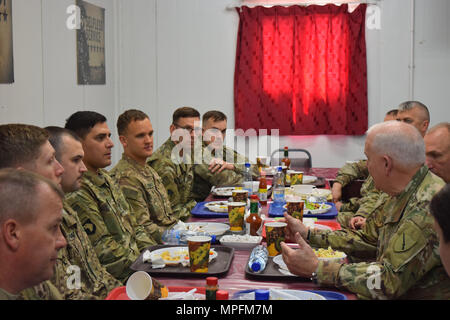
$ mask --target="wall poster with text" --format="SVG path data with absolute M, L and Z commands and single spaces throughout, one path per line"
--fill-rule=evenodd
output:
M 0 83 L 13 83 L 14 81 L 13 47 L 12 20 L 12 0 L 0 0 Z
M 99 85 L 106 84 L 105 51 L 105 9 L 91 4 L 81 0 L 76 0 L 76 4 L 80 9 L 81 22 L 80 27 L 77 31 L 77 58 L 78 80 L 78 84 L 83 85 Z

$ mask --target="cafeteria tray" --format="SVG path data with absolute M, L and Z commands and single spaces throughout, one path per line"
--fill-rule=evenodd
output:
M 304 214 L 304 218 L 308 218 L 329 219 L 334 219 L 338 215 L 338 211 L 334 203 L 330 202 L 326 202 L 326 204 L 330 205 L 331 209 L 327 212 L 320 214 Z M 284 212 L 286 211 L 283 206 L 275 206 L 274 203 L 271 203 L 268 212 L 269 217 L 283 217 Z
M 177 266 L 171 266 L 160 269 L 153 269 L 150 263 L 143 263 L 143 253 L 147 250 L 151 251 L 164 248 L 175 247 L 186 247 L 186 245 L 158 245 L 156 246 L 152 246 L 142 251 L 141 255 L 138 258 L 130 267 L 133 271 L 144 271 L 153 276 L 161 276 L 180 277 L 184 278 L 189 277 L 195 278 L 199 277 L 202 278 L 206 276 L 214 276 L 219 277 L 227 274 L 230 268 L 234 255 L 234 249 L 226 246 L 218 245 L 219 246 L 214 245 L 210 246 L 218 253 L 218 257 L 210 262 L 207 273 L 199 273 L 191 272 L 189 267 Z
M 192 209 L 191 213 L 193 216 L 201 218 L 228 218 L 228 212 L 214 212 L 210 210 L 204 205 L 208 203 L 209 202 L 200 202 Z

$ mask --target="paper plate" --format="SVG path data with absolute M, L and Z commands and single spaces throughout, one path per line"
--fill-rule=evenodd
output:
M 232 196 L 232 192 L 237 188 L 233 187 L 220 187 L 218 188 L 214 187 L 212 191 L 212 194 L 217 196 L 226 197 L 230 197 Z
M 227 213 L 228 211 L 228 202 L 224 201 L 213 201 L 205 204 L 205 207 L 209 210 L 214 212 Z
M 250 236 L 230 235 L 226 235 L 221 238 L 220 241 L 221 244 L 226 246 L 231 247 L 237 250 L 251 250 L 255 247 L 260 244 L 262 240 L 262 236 Z M 236 241 L 238 240 L 246 237 L 250 237 L 255 240 L 250 242 Z
M 196 222 L 192 223 L 185 223 L 187 230 L 197 232 L 206 232 L 210 234 L 211 235 L 217 235 L 215 236 L 221 235 L 228 231 L 230 228 L 230 226 L 226 224 L 221 223 L 205 222 Z
M 149 256 L 153 259 L 161 258 L 166 265 L 176 265 L 185 261 L 189 261 L 189 254 L 188 247 L 167 247 L 169 248 L 164 248 L 152 251 Z M 211 261 L 218 256 L 217 252 L 212 248 L 210 251 L 209 261 Z

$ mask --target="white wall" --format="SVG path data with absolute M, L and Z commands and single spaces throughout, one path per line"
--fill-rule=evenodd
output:
M 64 119 L 77 110 L 93 110 L 106 114 L 111 129 L 115 135 L 115 121 L 120 112 L 131 107 L 141 108 L 150 115 L 156 132 L 156 148 L 168 138 L 172 113 L 176 108 L 187 105 L 195 107 L 202 113 L 214 108 L 224 111 L 228 115 L 231 128 L 234 123 L 233 88 L 238 18 L 235 11 L 226 9 L 232 0 L 88 0 L 92 3 L 106 8 L 106 62 L 107 84 L 103 86 L 78 86 L 76 76 L 75 32 L 65 27 L 67 5 L 73 4 L 74 0 L 13 0 L 13 16 L 15 83 L 11 85 L 0 85 L 0 123 L 22 122 L 40 125 L 64 125 Z M 446 0 L 416 0 L 414 91 L 410 91 L 410 78 L 411 0 L 385 1 L 380 1 L 381 14 L 381 30 L 367 30 L 369 125 L 382 121 L 384 113 L 409 98 L 421 100 L 430 107 L 432 124 L 450 120 L 448 85 L 450 81 L 450 2 Z M 310 149 L 315 167 L 340 167 L 346 160 L 362 158 L 365 137 L 329 136 L 281 137 L 279 145 Z M 113 162 L 117 161 L 122 149 L 114 134 L 116 145 Z M 257 142 L 251 139 L 251 145 L 256 156 Z
M 92 86 L 81 86 L 77 84 L 76 49 L 76 32 L 66 28 L 66 21 L 69 16 L 66 12 L 67 7 L 74 4 L 74 0 L 13 0 L 13 34 L 15 77 L 15 83 L 8 85 L 0 85 L 0 123 L 26 123 L 42 126 L 54 125 L 64 126 L 66 119 L 73 113 L 80 110 L 92 110 L 104 114 L 108 119 L 109 124 L 113 129 L 116 117 L 118 99 L 116 95 L 117 78 L 116 74 L 117 58 L 115 19 L 115 9 L 116 1 L 106 0 L 88 0 L 93 4 L 105 8 L 106 52 L 106 85 Z

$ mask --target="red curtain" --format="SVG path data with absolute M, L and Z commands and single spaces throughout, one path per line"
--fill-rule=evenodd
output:
M 235 124 L 237 129 L 280 129 L 280 135 L 316 135 L 325 134 L 364 135 L 368 126 L 367 77 L 365 30 L 365 20 L 366 4 L 360 4 L 353 13 L 348 13 L 348 5 L 343 5 L 274 7 L 270 8 L 258 7 L 253 8 L 243 7 L 238 11 L 240 18 L 235 76 Z

